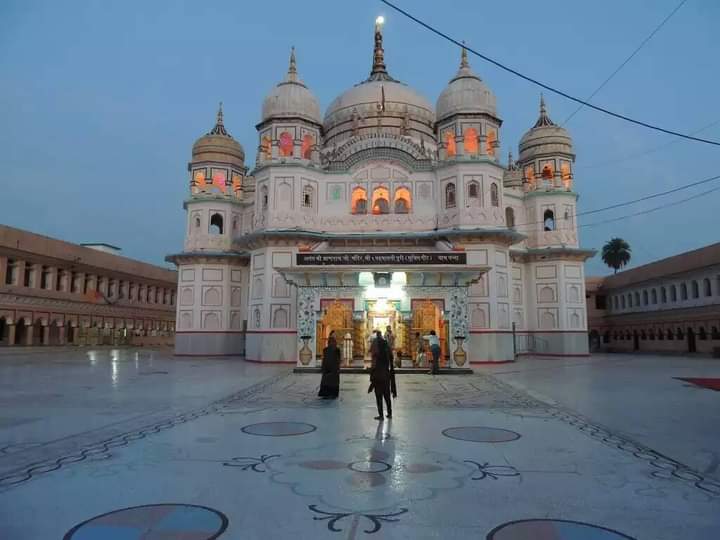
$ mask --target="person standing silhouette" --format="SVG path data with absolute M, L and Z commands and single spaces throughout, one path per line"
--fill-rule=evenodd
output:
M 323 351 L 323 357 L 321 366 L 322 374 L 321 382 L 318 396 L 324 399 L 336 399 L 339 394 L 339 382 L 341 355 L 340 350 L 337 346 L 335 336 L 331 334 L 328 339 L 328 344 Z
M 392 418 L 391 386 L 394 375 L 394 370 L 388 345 L 380 330 L 376 330 L 376 336 L 371 347 L 372 361 L 372 366 L 370 374 L 371 389 L 374 389 L 378 414 L 374 419 L 381 421 L 384 419 L 383 412 L 383 400 L 387 408 L 387 418 Z

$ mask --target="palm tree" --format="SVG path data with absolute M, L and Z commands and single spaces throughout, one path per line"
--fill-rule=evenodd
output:
M 617 273 L 618 269 L 627 265 L 631 258 L 631 249 L 628 243 L 624 239 L 618 238 L 612 238 L 603 246 L 602 253 L 602 260 L 610 267 L 614 269 L 614 273 Z

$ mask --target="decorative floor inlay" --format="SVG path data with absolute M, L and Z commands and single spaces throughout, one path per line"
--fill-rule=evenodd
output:
M 448 428 L 442 431 L 443 435 L 449 438 L 466 441 L 476 442 L 497 443 L 513 441 L 519 439 L 521 435 L 513 431 L 497 428 L 477 426 L 465 426 L 463 427 L 456 427 Z
M 228 528 L 228 518 L 219 511 L 201 506 L 182 504 L 155 504 L 121 509 L 97 516 L 77 525 L 65 534 L 62 540 L 107 540 L 111 539 L 134 540 L 163 540 L 173 538 L 185 540 L 215 540 Z
M 259 436 L 269 436 L 276 437 L 301 435 L 315 431 L 317 427 L 311 424 L 299 422 L 265 422 L 246 426 L 241 429 L 244 433 Z
M 635 540 L 631 537 L 610 529 L 592 524 L 558 519 L 528 519 L 509 522 L 493 529 L 487 536 L 487 540 L 528 540 L 532 539 L 543 540 Z

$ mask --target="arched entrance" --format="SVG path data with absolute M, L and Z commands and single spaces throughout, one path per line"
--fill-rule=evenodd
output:
M 344 338 L 347 333 L 353 334 L 353 299 L 330 299 L 326 301 L 321 301 L 321 308 L 322 316 L 317 325 L 317 334 L 318 338 L 316 341 L 317 355 L 320 356 L 331 332 L 334 331 L 338 347 L 342 347 Z
M 696 352 L 696 336 L 694 331 L 693 328 L 689 327 L 687 329 L 687 338 L 688 352 L 692 353 Z
M 633 330 L 633 350 L 638 352 L 639 348 L 639 335 L 637 330 Z
M 448 344 L 447 333 L 447 326 L 442 316 L 442 300 L 420 300 L 412 303 L 412 325 L 410 331 L 410 351 L 417 351 L 417 339 L 416 335 L 420 334 L 420 339 L 434 330 L 440 340 L 441 350 L 440 364 L 443 366 L 445 361 L 449 356 L 447 348 Z
M 16 322 L 16 327 L 15 342 L 11 345 L 25 345 L 27 341 L 27 336 L 28 328 L 25 323 L 25 318 L 21 318 Z
M 6 317 L 0 317 L 0 346 L 9 345 L 8 338 L 9 331 L 8 326 L 6 322 Z
M 596 352 L 600 350 L 600 333 L 594 329 L 589 332 L 589 350 L 592 352 Z

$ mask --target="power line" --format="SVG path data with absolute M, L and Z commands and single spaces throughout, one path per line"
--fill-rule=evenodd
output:
M 613 159 L 603 162 L 586 165 L 580 165 L 575 167 L 576 170 L 581 169 L 583 170 L 604 167 L 608 165 L 619 163 L 632 159 L 654 153 L 681 141 L 676 137 L 665 143 L 647 149 L 639 152 L 634 153 L 618 158 Z M 693 135 L 711 128 L 720 123 L 720 118 L 691 133 Z
M 584 100 L 588 102 L 632 59 L 673 16 L 688 0 L 682 0 L 665 18 L 640 44 L 596 89 Z M 562 126 L 566 125 L 585 105 L 581 104 L 574 110 L 562 124 Z
M 595 209 L 588 210 L 574 214 L 571 218 L 576 218 L 582 216 L 590 215 L 606 211 L 628 206 L 674 193 L 711 182 L 720 179 L 720 175 L 715 176 L 679 186 L 660 192 L 644 196 L 630 200 Z M 523 224 L 516 224 L 515 227 L 528 227 L 544 223 L 544 219 L 534 222 L 530 222 Z
M 717 146 L 720 146 L 720 142 L 696 137 L 678 132 L 635 119 L 609 110 L 605 108 L 595 105 L 541 82 L 476 51 L 468 46 L 435 28 L 388 1 L 389 0 L 380 0 L 381 2 L 439 36 L 449 41 L 459 47 L 463 47 L 468 51 L 482 59 L 504 70 L 538 86 L 577 103 L 603 113 L 625 121 L 657 131 L 694 141 Z

